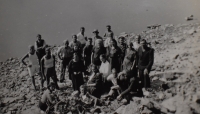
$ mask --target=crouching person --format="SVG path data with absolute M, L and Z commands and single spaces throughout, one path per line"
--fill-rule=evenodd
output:
M 119 73 L 118 78 L 118 82 L 120 87 L 122 91 L 117 98 L 119 100 L 123 99 L 123 98 L 127 100 L 129 102 L 131 97 L 134 95 L 136 96 L 140 96 L 142 93 L 141 89 L 139 87 L 138 83 L 138 79 L 136 77 L 132 77 L 130 76 L 130 72 L 126 70 L 123 70 L 123 71 Z
M 43 94 L 40 101 L 39 102 L 39 107 L 43 113 L 43 110 L 45 113 L 48 107 L 47 103 L 48 104 L 53 105 L 56 103 L 54 99 L 56 98 L 56 95 L 52 93 L 55 91 L 55 87 L 56 87 L 55 83 L 50 83 L 47 88 L 47 89 Z
M 55 56 L 51 54 L 50 48 L 46 48 L 46 55 L 42 58 L 41 62 L 42 70 L 40 71 L 44 71 L 42 73 L 44 77 L 45 75 L 47 82 L 47 86 L 49 85 L 50 81 L 50 76 L 55 84 L 57 90 L 58 89 L 59 89 L 57 82 L 57 78 L 55 68 Z

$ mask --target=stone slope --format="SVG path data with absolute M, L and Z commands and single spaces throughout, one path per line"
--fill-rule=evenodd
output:
M 151 47 L 155 49 L 155 59 L 153 67 L 150 75 L 152 80 L 152 85 L 153 91 L 145 93 L 145 98 L 141 98 L 133 97 L 133 99 L 129 104 L 119 107 L 120 105 L 114 106 L 107 111 L 105 108 L 105 113 L 109 113 L 113 112 L 121 114 L 135 114 L 139 113 L 146 114 L 171 113 L 180 114 L 200 113 L 199 103 L 200 101 L 200 81 L 199 77 L 200 73 L 199 71 L 200 67 L 200 24 L 196 23 L 195 24 L 169 25 L 150 27 L 148 28 L 152 28 L 139 34 L 149 42 L 151 42 Z M 18 58 L 11 58 L 6 61 L 0 63 L 0 106 L 0 114 L 7 113 L 9 114 L 11 109 L 17 109 L 19 114 L 22 110 L 23 113 L 30 112 L 34 114 L 39 112 L 37 105 L 42 93 L 34 91 L 31 87 L 31 79 L 28 74 L 27 68 L 26 68 L 20 63 Z M 62 98 L 65 95 L 70 95 L 72 91 L 69 87 L 67 90 L 59 92 Z M 60 72 L 60 63 L 61 62 L 57 61 L 57 71 L 58 77 Z M 36 76 L 36 82 L 39 86 L 39 78 L 40 77 Z M 130 39 L 135 38 L 134 34 L 131 34 Z M 55 51 L 58 47 L 54 47 Z

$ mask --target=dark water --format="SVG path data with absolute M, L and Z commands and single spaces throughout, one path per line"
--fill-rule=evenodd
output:
M 200 0 L 12 0 L 0 0 L 0 61 L 5 60 L 10 57 L 20 57 L 24 55 L 28 50 L 28 45 L 33 44 L 36 39 L 36 35 L 39 33 L 41 34 L 48 44 L 61 44 L 64 39 L 71 39 L 71 35 L 74 33 L 78 33 L 81 26 L 84 26 L 86 29 L 86 35 L 90 37 L 92 29 L 99 29 L 101 35 L 104 33 L 106 24 L 110 24 L 116 36 L 121 32 L 133 32 L 138 33 L 145 29 L 147 25 L 156 24 L 172 24 L 189 23 L 185 21 L 185 17 L 192 15 L 194 14 L 195 20 L 191 22 L 199 22 L 200 18 Z

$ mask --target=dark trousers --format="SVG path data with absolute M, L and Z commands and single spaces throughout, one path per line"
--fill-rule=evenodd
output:
M 57 77 L 56 72 L 54 67 L 50 68 L 45 68 L 45 74 L 47 82 L 47 87 L 50 83 L 50 77 L 51 77 L 56 86 L 57 90 L 59 88 L 57 82 Z
M 71 59 L 72 58 L 64 58 L 66 59 L 62 60 L 61 67 L 61 73 L 60 80 L 61 82 L 65 80 L 65 72 L 68 65 Z
M 41 103 L 43 102 L 39 101 L 39 107 L 42 111 L 46 111 L 48 107 L 46 103 Z
M 141 82 L 141 87 L 144 88 L 149 88 L 150 86 L 150 80 L 149 75 L 144 75 L 144 69 L 139 69 L 139 79 Z

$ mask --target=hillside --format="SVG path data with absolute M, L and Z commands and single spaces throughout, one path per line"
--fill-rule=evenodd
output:
M 130 113 L 138 114 L 136 113 L 149 114 L 165 113 L 184 114 L 200 114 L 200 77 L 199 79 L 200 73 L 199 71 L 200 67 L 200 24 L 196 23 L 192 24 L 168 25 L 163 25 L 161 26 L 157 25 L 148 27 L 150 29 L 139 34 L 149 42 L 151 42 L 151 47 L 155 49 L 155 55 L 154 64 L 152 70 L 150 74 L 152 81 L 152 85 L 153 91 L 144 93 L 146 98 L 140 98 L 134 97 L 130 104 L 124 105 L 121 104 L 116 101 L 111 102 L 109 106 L 101 107 L 104 112 L 107 113 L 132 114 Z M 40 99 L 42 92 L 35 92 L 31 87 L 31 79 L 28 74 L 27 68 L 20 63 L 18 58 L 10 58 L 4 62 L 0 62 L 0 114 L 6 113 L 10 114 L 11 110 L 16 109 L 19 114 L 21 113 L 25 114 L 30 113 L 34 114 L 39 112 L 37 107 L 39 99 Z M 64 90 L 58 92 L 61 99 L 70 99 L 71 93 L 70 82 L 67 82 L 68 86 L 69 87 Z M 57 73 L 59 77 L 60 63 L 61 62 L 57 61 Z M 36 77 L 37 86 L 39 84 L 39 77 Z M 135 34 L 131 34 L 132 36 L 134 39 Z M 57 47 L 54 48 L 56 51 Z

